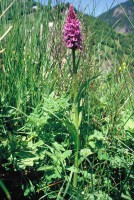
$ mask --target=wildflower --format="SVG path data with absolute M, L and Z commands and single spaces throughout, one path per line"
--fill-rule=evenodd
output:
M 124 70 L 127 68 L 126 63 L 124 61 L 122 65 Z
M 74 9 L 73 5 L 71 4 L 69 9 L 68 14 L 64 27 L 64 40 L 65 44 L 67 47 L 68 48 L 75 50 L 77 49 L 82 50 L 82 41 L 81 28 L 81 24 L 79 20 L 78 20 L 75 12 Z
M 120 71 L 122 71 L 122 67 L 120 65 L 119 70 Z
M 120 73 L 121 72 L 127 69 L 127 66 L 125 62 L 124 61 L 120 67 L 119 68 Z

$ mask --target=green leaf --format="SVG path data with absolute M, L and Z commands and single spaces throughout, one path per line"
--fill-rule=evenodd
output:
M 62 168 L 59 167 L 54 169 L 55 174 L 55 178 L 61 178 L 61 176 Z
M 106 153 L 101 150 L 99 150 L 98 153 L 98 159 L 101 160 L 108 160 L 108 158 L 109 158 L 107 153 Z
M 66 170 L 70 171 L 74 173 L 74 172 L 78 172 L 78 169 L 73 166 L 69 167 L 66 167 Z
M 40 147 L 44 145 L 44 141 L 43 140 L 39 140 L 39 141 L 33 144 L 33 146 L 38 147 Z
M 67 158 L 71 156 L 72 152 L 72 150 L 67 150 L 63 153 L 62 152 L 60 159 L 62 163 L 66 158 Z
M 54 156 L 54 154 L 47 151 L 46 150 L 46 155 L 48 155 L 53 161 L 54 162 L 56 163 L 58 160 L 59 162 L 59 160 L 55 154 Z
M 95 144 L 96 148 L 100 149 L 103 148 L 103 141 L 101 140 L 97 140 Z
M 38 157 L 33 157 L 35 158 L 27 158 L 21 159 L 18 161 L 18 165 L 20 168 L 25 169 L 27 167 L 33 167 L 35 161 L 39 159 Z
M 76 129 L 74 125 L 75 124 L 73 124 L 67 119 L 63 121 L 65 122 L 64 123 L 68 130 L 74 142 L 75 146 L 76 149 L 77 147 L 77 143 L 76 145 L 77 138 L 77 134 L 78 134 Z
M 47 166 L 42 166 L 37 169 L 37 171 L 48 171 L 51 170 L 49 171 L 54 170 L 54 166 L 50 166 L 46 165 Z
M 84 157 L 84 158 L 88 157 L 88 156 L 93 154 L 93 153 L 90 149 L 84 148 L 86 149 L 82 149 L 80 152 L 80 156 Z
M 21 159 L 26 158 L 27 159 L 31 158 L 35 158 L 36 156 L 34 152 L 28 151 L 20 151 L 16 153 L 16 157 L 17 156 Z
M 65 151 L 64 147 L 60 144 L 58 142 L 54 142 L 53 145 L 54 146 L 56 150 L 61 151 Z
M 102 132 L 95 130 L 94 129 L 94 133 L 88 137 L 88 139 L 89 141 L 95 139 L 100 140 L 104 140 L 105 139 L 102 133 Z
M 6 195 L 9 200 L 11 200 L 11 197 L 9 192 L 2 180 L 0 178 L 0 186 Z
M 94 149 L 95 147 L 95 142 L 91 141 L 88 143 L 91 147 L 92 148 Z
M 125 123 L 124 129 L 132 132 L 133 134 L 134 132 L 134 120 L 133 119 L 129 119 L 126 124 Z
M 132 198 L 130 196 L 123 194 L 122 193 L 121 197 L 126 200 L 132 200 Z
M 111 163 L 112 166 L 115 167 L 119 167 L 120 165 L 120 167 L 124 165 L 122 161 L 122 160 L 123 159 L 118 156 L 113 156 L 115 157 L 110 157 L 109 159 Z

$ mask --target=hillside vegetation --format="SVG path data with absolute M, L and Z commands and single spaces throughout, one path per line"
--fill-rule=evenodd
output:
M 133 0 L 129 0 L 125 2 L 118 5 L 104 13 L 99 16 L 99 18 L 107 23 L 111 26 L 115 26 L 114 27 L 116 31 L 116 32 L 125 33 L 133 33 L 134 31 L 134 2 Z
M 75 54 L 76 58 L 75 62 L 79 66 L 74 80 L 74 74 L 72 56 L 72 50 L 66 48 L 63 42 L 63 28 L 66 17 L 66 9 L 70 6 L 60 3 L 53 8 L 50 0 L 46 7 L 32 1 L 16 1 L 0 19 L 0 135 L 0 199 L 25 200 L 64 200 L 68 199 L 73 200 L 133 200 L 133 186 L 134 137 L 134 100 L 133 88 L 134 38 L 133 34 L 124 35 L 116 33 L 113 28 L 101 20 L 77 11 L 76 11 L 82 27 L 83 47 L 82 52 L 76 51 Z M 1 0 L 0 13 L 3 13 L 12 1 Z M 78 129 L 76 130 L 74 119 L 74 114 L 78 114 Z M 74 176 L 77 181 L 77 185 L 74 185 Z M 76 149 L 78 153 L 78 157 L 76 161 Z M 38 9 L 32 7 L 37 5 Z M 75 162 L 78 161 L 76 167 Z

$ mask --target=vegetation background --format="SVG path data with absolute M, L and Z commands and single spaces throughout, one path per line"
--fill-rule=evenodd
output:
M 83 50 L 81 54 L 77 51 L 77 59 L 79 60 L 78 79 L 79 88 L 78 92 L 79 114 L 81 119 L 80 128 L 80 143 L 78 181 L 77 189 L 73 189 L 72 182 L 73 174 L 75 171 L 73 164 L 74 160 L 74 144 L 72 136 L 74 131 L 71 118 L 72 96 L 72 69 L 71 52 L 64 47 L 63 40 L 63 28 L 69 3 L 60 3 L 53 7 L 51 5 L 51 0 L 46 7 L 32 0 L 24 1 L 0 0 L 0 71 L 0 180 L 0 200 L 11 199 L 16 200 L 27 199 L 38 200 L 44 199 L 99 200 L 114 200 L 118 199 L 127 200 L 134 200 L 133 185 L 134 174 L 133 176 L 134 119 L 133 112 L 134 108 L 133 95 L 133 86 L 134 46 L 134 35 L 132 31 L 126 34 L 117 33 L 113 28 L 115 23 L 111 26 L 104 22 L 104 15 L 97 18 L 86 15 L 82 12 L 76 11 L 79 19 L 82 25 L 83 43 Z M 125 19 L 132 22 L 125 9 Z M 122 3 L 119 8 L 123 9 Z M 131 28 L 133 32 L 133 26 Z

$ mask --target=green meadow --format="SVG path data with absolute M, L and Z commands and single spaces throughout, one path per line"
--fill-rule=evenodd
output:
M 18 200 L 16 199 L 25 200 L 94 200 L 133 200 L 134 196 L 133 190 L 134 184 L 133 164 L 134 158 L 134 89 L 134 76 L 133 72 L 134 62 L 134 34 L 131 33 L 127 35 L 116 33 L 113 28 L 106 24 L 98 18 L 84 14 L 84 12 L 76 11 L 82 27 L 83 49 L 81 52 L 77 50 L 75 55 L 78 66 L 77 75 L 77 94 L 76 96 L 78 116 L 78 131 L 73 121 L 74 111 L 73 64 L 71 49 L 67 49 L 63 41 L 63 29 L 66 18 L 66 11 L 69 5 L 61 2 L 52 8 L 50 0 L 48 1 L 48 5 L 44 6 L 31 0 L 27 1 L 0 0 L 0 200 Z M 76 155 L 76 149 L 78 150 L 77 167 L 74 163 Z M 79 138 L 79 148 L 76 147 L 77 135 Z M 74 185 L 74 179 L 78 181 Z

